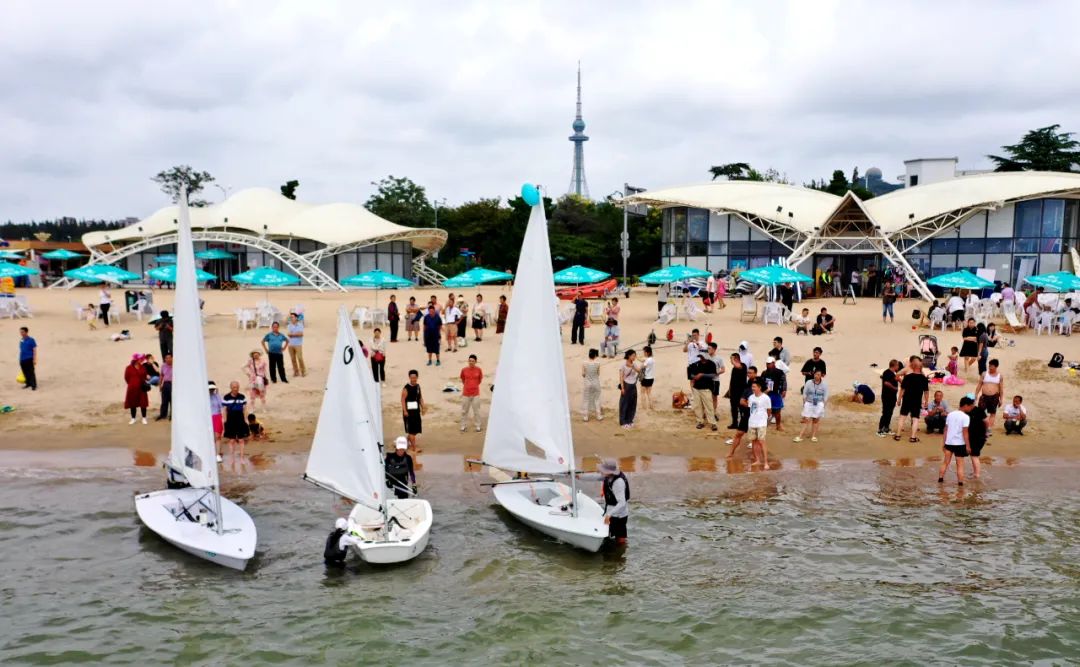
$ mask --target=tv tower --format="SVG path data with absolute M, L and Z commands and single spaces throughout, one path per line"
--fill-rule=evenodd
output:
M 568 193 L 588 198 L 589 194 L 585 175 L 584 164 L 583 143 L 590 138 L 584 134 L 585 123 L 582 117 L 581 84 L 581 69 L 579 60 L 577 75 L 577 92 L 576 115 L 572 127 L 575 133 L 568 138 L 574 145 L 574 154 L 572 175 Z

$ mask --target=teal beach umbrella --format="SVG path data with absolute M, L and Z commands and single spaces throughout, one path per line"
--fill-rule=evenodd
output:
M 163 254 L 161 255 L 155 256 L 154 260 L 161 264 L 172 263 L 177 263 L 177 256 L 174 254 Z
M 231 276 L 233 280 L 240 283 L 260 287 L 268 287 L 298 284 L 300 280 L 297 276 L 291 275 L 270 267 L 263 266 Z
M 444 287 L 473 287 L 484 283 L 509 281 L 513 279 L 513 275 L 509 273 L 492 270 L 480 267 L 476 267 L 467 271 L 447 279 L 443 284 Z
M 340 284 L 344 286 L 368 288 L 381 289 L 387 289 L 411 287 L 415 283 L 391 273 L 376 269 L 355 275 L 340 281 Z
M 738 276 L 740 280 L 744 280 L 764 286 L 773 286 L 786 283 L 807 282 L 813 282 L 810 277 L 788 268 L 777 265 L 769 265 L 740 272 Z
M 993 287 L 994 283 L 991 281 L 980 277 L 966 270 L 961 270 L 931 278 L 927 282 L 928 285 L 933 285 L 950 289 L 967 289 L 972 290 Z
M 599 282 L 609 278 L 611 274 L 606 272 L 579 265 L 575 265 L 556 272 L 553 276 L 555 284 L 587 284 Z
M 1063 271 L 1052 273 L 1042 274 L 1026 277 L 1024 281 L 1039 288 L 1039 286 L 1058 292 L 1067 292 L 1075 290 L 1080 290 L 1080 277 L 1076 276 L 1075 274 Z
M 59 249 L 43 253 L 41 256 L 46 259 L 55 260 L 69 260 L 82 257 L 85 255 L 65 249 Z
M 10 259 L 21 260 L 26 258 L 19 251 L 5 250 L 0 250 L 0 259 Z
M 675 282 L 695 278 L 706 278 L 711 275 L 709 271 L 705 270 L 692 268 L 682 265 L 673 265 L 644 275 L 640 279 L 642 283 L 649 284 L 662 284 Z
M 209 260 L 230 259 L 235 258 L 235 254 L 218 248 L 213 248 L 195 253 L 196 258 L 204 260 Z
M 92 264 L 63 272 L 65 276 L 72 279 L 88 282 L 98 282 L 105 281 L 115 283 L 137 280 L 141 277 L 137 274 L 111 265 Z
M 0 262 L 0 277 L 18 277 L 39 274 L 39 270 L 35 268 L 20 265 L 7 262 Z
M 176 265 L 167 265 L 169 266 L 157 267 L 146 272 L 149 277 L 162 282 L 175 283 L 177 275 L 177 269 Z M 196 268 L 196 281 L 203 282 L 214 279 L 215 275 Z

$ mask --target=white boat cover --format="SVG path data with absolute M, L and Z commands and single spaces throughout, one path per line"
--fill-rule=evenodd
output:
M 186 194 L 179 201 L 179 235 L 177 251 L 177 278 L 175 283 L 173 365 L 171 441 L 170 460 L 172 466 L 182 472 L 191 486 L 197 488 L 216 488 L 218 484 L 218 470 L 209 400 L 205 350 L 189 215 Z
M 381 508 L 386 492 L 384 471 L 370 403 L 362 379 L 363 368 L 368 365 L 343 308 L 339 313 L 338 330 L 325 392 L 305 475 L 314 482 L 356 502 L 372 508 Z
M 574 458 L 563 353 L 557 310 L 553 305 L 555 290 L 544 207 L 541 203 L 533 207 L 524 238 L 512 295 L 512 301 L 498 363 L 498 379 L 493 396 L 483 453 L 484 463 L 506 470 L 539 473 L 565 472 L 573 469 Z

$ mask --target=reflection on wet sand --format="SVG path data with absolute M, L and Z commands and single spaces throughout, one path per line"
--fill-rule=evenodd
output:
M 816 460 L 812 459 L 800 459 L 798 463 L 799 463 L 799 469 L 809 471 L 818 470 L 820 466 L 820 462 Z
M 151 452 L 139 450 L 133 450 L 132 452 L 134 465 L 138 467 L 155 467 L 157 464 L 157 456 Z
M 688 461 L 688 472 L 717 472 L 717 463 L 715 458 L 709 457 L 691 457 Z

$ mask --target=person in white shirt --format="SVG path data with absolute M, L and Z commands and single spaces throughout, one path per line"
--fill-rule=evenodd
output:
M 99 293 L 99 310 L 100 316 L 105 326 L 109 326 L 110 323 L 109 312 L 112 303 L 111 299 L 111 295 L 107 287 L 102 287 Z
M 801 314 L 792 316 L 792 321 L 795 327 L 795 334 L 809 335 L 809 329 L 810 324 L 809 309 L 803 307 Z
M 445 326 L 447 339 L 447 352 L 454 352 L 458 351 L 457 341 L 458 327 L 458 322 L 463 316 L 461 311 L 453 301 L 450 301 L 444 309 L 442 317 Z
M 1027 418 L 1028 414 L 1026 408 L 1023 404 L 1022 396 L 1017 395 L 1012 398 L 1012 403 L 1004 408 L 1004 429 L 1005 435 L 1015 434 L 1019 435 L 1023 435 L 1023 429 L 1027 424 Z
M 939 470 L 938 482 L 943 483 L 945 474 L 953 458 L 956 457 L 956 470 L 958 486 L 963 486 L 964 476 L 964 466 L 961 459 L 970 455 L 971 451 L 969 436 L 969 428 L 971 421 L 969 414 L 973 408 L 975 401 L 971 396 L 965 396 L 960 400 L 959 409 L 950 413 L 946 419 L 946 427 L 943 436 L 943 462 Z
M 953 329 L 963 325 L 965 310 L 965 304 L 963 298 L 955 293 L 946 301 L 945 309 L 949 316 L 949 320 Z
M 706 343 L 701 339 L 699 329 L 694 328 L 684 344 L 683 350 L 687 355 L 687 380 L 692 379 L 690 367 L 697 362 L 700 354 L 704 353 L 708 356 L 708 349 Z
M 809 428 L 811 442 L 818 442 L 817 435 L 821 419 L 824 415 L 826 401 L 828 396 L 828 388 L 821 370 L 815 370 L 812 378 L 805 383 L 803 390 L 803 396 L 804 404 L 802 414 L 804 422 L 799 435 L 793 438 L 793 442 L 802 442 Z
M 704 301 L 705 305 L 704 312 L 713 312 L 712 304 L 715 303 L 717 289 L 715 275 L 710 274 L 706 282 L 706 292 Z
M 762 464 L 765 470 L 770 469 L 768 461 L 766 442 L 766 434 L 767 426 L 772 409 L 772 402 L 769 396 L 762 391 L 761 383 L 755 382 L 751 384 L 752 394 L 747 400 L 749 413 L 747 437 L 751 439 L 752 451 L 752 461 L 751 465 Z
M 740 342 L 738 349 L 738 353 L 743 364 L 748 367 L 753 366 L 754 362 L 752 353 L 750 350 L 748 342 L 744 340 Z
M 647 345 L 642 348 L 644 358 L 640 380 L 642 402 L 645 410 L 652 410 L 651 389 L 655 380 L 655 360 L 651 346 Z

